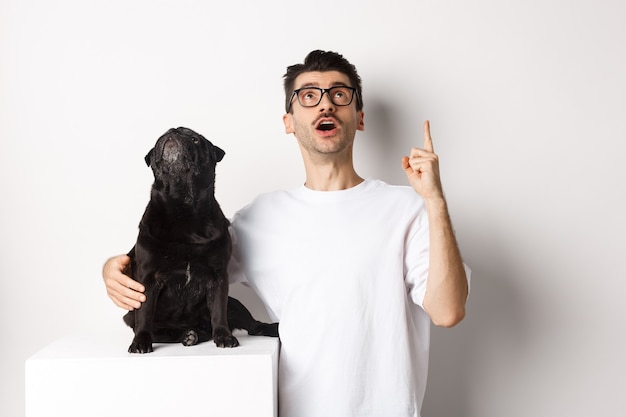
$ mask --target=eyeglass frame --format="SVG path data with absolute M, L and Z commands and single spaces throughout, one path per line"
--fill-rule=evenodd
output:
M 344 85 L 337 85 L 327 88 L 322 88 L 314 86 L 305 86 L 294 90 L 291 96 L 288 110 L 291 110 L 293 103 L 293 96 L 297 97 L 297 101 L 302 107 L 309 108 L 316 107 L 321 103 L 323 96 L 327 93 L 330 100 L 334 105 L 339 106 L 347 106 L 351 105 L 354 100 L 355 96 L 358 96 L 358 92 L 356 88 L 350 86 Z M 319 100 L 316 104 L 308 106 L 301 104 L 299 96 L 299 92 L 306 89 L 313 89 L 321 91 Z M 347 88 L 352 92 L 350 100 L 347 104 L 337 104 L 333 99 L 330 93 L 331 90 L 337 88 Z

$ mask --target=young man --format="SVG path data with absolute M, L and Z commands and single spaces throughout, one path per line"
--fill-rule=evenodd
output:
M 356 131 L 365 129 L 360 79 L 354 66 L 336 52 L 312 51 L 303 63 L 288 67 L 285 77 L 286 113 L 283 117 L 286 133 L 294 135 L 299 144 L 306 172 L 305 184 L 290 191 L 278 191 L 262 195 L 235 215 L 232 222 L 234 252 L 230 267 L 231 281 L 246 281 L 261 298 L 273 319 L 280 322 L 281 349 L 279 369 L 279 413 L 280 417 L 373 416 L 419 416 L 426 384 L 430 322 L 447 328 L 464 319 L 468 282 L 451 224 L 439 177 L 438 158 L 434 152 L 428 121 L 424 125 L 424 148 L 415 148 L 400 162 L 412 187 L 392 186 L 376 180 L 364 180 L 355 171 L 352 158 Z M 128 309 L 138 308 L 144 299 L 143 288 L 122 273 L 129 261 L 124 255 L 107 260 L 103 273 L 109 295 L 118 306 Z

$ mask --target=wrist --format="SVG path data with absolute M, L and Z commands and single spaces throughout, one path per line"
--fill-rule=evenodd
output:
M 443 194 L 440 194 L 422 198 L 424 199 L 425 204 L 428 211 L 435 210 L 440 210 L 442 209 L 447 210 L 447 203 Z
M 425 207 L 428 214 L 429 220 L 431 227 L 438 225 L 445 224 L 450 222 L 449 214 L 446 199 L 442 196 L 437 197 L 431 197 L 427 199 L 424 199 L 425 203 Z

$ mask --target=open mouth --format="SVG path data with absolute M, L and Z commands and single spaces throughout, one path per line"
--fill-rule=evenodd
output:
M 322 119 L 317 123 L 316 128 L 318 130 L 326 132 L 334 129 L 338 126 L 337 125 L 336 121 L 332 119 Z

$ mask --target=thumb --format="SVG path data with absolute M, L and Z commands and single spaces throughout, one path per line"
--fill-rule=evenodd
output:
M 125 254 L 114 257 L 114 259 L 118 264 L 120 267 L 125 268 L 129 266 L 131 262 L 131 258 L 128 255 Z
M 408 177 L 414 173 L 414 171 L 410 165 L 409 162 L 409 157 L 405 156 L 402 159 L 401 164 L 402 168 Z

